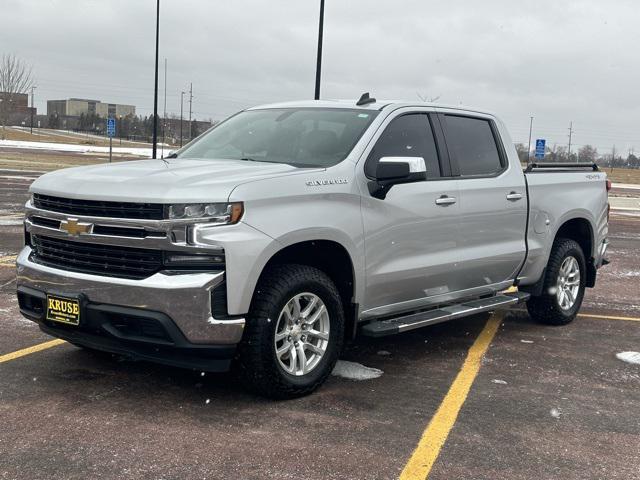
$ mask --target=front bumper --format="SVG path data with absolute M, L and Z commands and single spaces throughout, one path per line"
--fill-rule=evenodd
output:
M 214 318 L 211 305 L 212 291 L 219 286 L 224 289 L 224 272 L 204 272 L 184 274 L 167 274 L 160 272 L 142 280 L 107 277 L 66 271 L 41 265 L 30 261 L 31 248 L 27 246 L 22 250 L 17 259 L 17 282 L 18 292 L 21 288 L 65 296 L 81 294 L 88 304 L 97 305 L 117 306 L 162 314 L 172 321 L 188 343 L 195 345 L 236 345 L 241 339 L 245 322 L 244 318 Z M 22 311 L 26 316 L 35 320 L 33 313 Z

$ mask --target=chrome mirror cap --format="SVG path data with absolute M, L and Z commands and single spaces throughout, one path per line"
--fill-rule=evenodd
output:
M 379 163 L 405 163 L 409 165 L 410 173 L 426 173 L 426 166 L 425 161 L 423 157 L 403 157 L 397 156 L 391 157 L 384 157 L 380 158 Z

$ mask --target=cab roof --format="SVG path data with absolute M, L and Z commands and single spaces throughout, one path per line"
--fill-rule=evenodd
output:
M 404 101 L 380 100 L 362 105 L 356 105 L 357 99 L 337 99 L 335 100 L 310 100 L 294 101 L 275 103 L 256 106 L 248 108 L 247 110 L 274 109 L 275 108 L 338 108 L 349 109 L 378 110 L 389 109 L 394 110 L 398 108 L 409 107 L 420 107 L 439 108 L 484 114 L 493 116 L 493 113 L 482 109 L 436 103 L 416 101 Z

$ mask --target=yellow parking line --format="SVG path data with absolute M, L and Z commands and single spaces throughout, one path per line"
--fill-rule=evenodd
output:
M 635 321 L 640 322 L 640 318 L 635 317 L 617 316 L 600 315 L 596 314 L 580 313 L 576 316 L 581 317 L 608 320 L 631 321 Z M 515 308 L 508 310 L 511 312 L 527 313 L 526 309 Z
M 599 319 L 612 320 L 633 321 L 640 322 L 640 318 L 632 317 L 618 316 L 614 316 L 600 315 L 584 313 L 584 314 L 581 313 L 577 316 L 582 317 Z
M 16 258 L 17 260 L 17 255 L 9 255 L 5 256 L 0 256 L 0 265 L 8 265 L 15 266 Z
M 13 360 L 34 353 L 57 346 L 66 343 L 64 340 L 59 339 L 55 339 L 47 342 L 42 343 L 20 350 L 7 354 L 0 356 L 0 363 L 2 363 Z
M 420 440 L 400 476 L 400 480 L 423 480 L 427 478 L 454 424 L 480 368 L 482 359 L 494 337 L 503 319 L 503 315 L 499 313 L 490 317 L 485 326 L 469 350 L 464 363 L 441 404 L 422 435 Z

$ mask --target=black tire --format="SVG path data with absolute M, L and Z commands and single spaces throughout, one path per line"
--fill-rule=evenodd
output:
M 542 292 L 541 296 L 532 296 L 527 303 L 528 312 L 533 319 L 541 323 L 551 325 L 566 325 L 574 320 L 581 306 L 585 292 L 586 278 L 586 264 L 584 254 L 579 244 L 574 240 L 563 238 L 558 238 L 554 242 L 546 270 Z M 559 272 L 564 261 L 570 256 L 574 257 L 578 264 L 580 272 L 579 288 L 573 304 L 570 308 L 562 308 L 556 294 Z
M 343 346 L 345 320 L 341 298 L 332 280 L 322 271 L 306 265 L 286 264 L 269 268 L 262 276 L 256 289 L 234 367 L 236 374 L 243 385 L 252 392 L 274 399 L 294 398 L 309 394 L 318 388 L 326 379 L 334 367 Z M 283 368 L 277 358 L 274 345 L 277 321 L 284 306 L 295 296 L 306 291 L 316 295 L 323 301 L 329 316 L 329 340 L 324 354 L 318 363 L 309 373 L 299 376 L 292 375 Z

